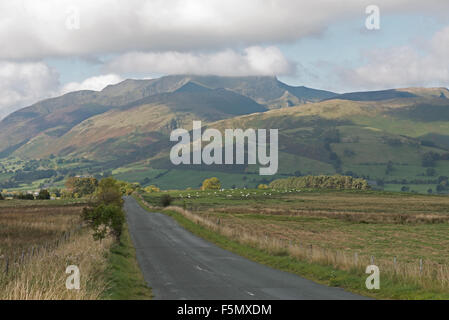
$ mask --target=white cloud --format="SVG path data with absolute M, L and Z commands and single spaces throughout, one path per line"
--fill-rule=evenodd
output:
M 123 78 L 116 74 L 108 74 L 104 75 L 96 76 L 88 78 L 81 82 L 70 82 L 63 86 L 61 90 L 61 94 L 76 91 L 85 90 L 102 91 L 106 86 L 116 84 L 124 80 Z
M 263 75 L 276 75 L 291 74 L 295 71 L 295 66 L 287 60 L 279 49 L 273 46 L 264 48 L 255 46 L 247 48 L 240 53 L 230 49 L 213 53 L 197 53 L 167 52 L 155 53 L 149 52 L 145 53 L 141 52 L 128 53 L 115 58 L 106 65 L 106 69 L 112 72 L 125 73 L 150 73 L 173 74 L 189 74 L 234 76 Z
M 119 0 L 39 0 L 1 0 L 0 5 L 0 43 L 9 44 L 0 50 L 0 59 L 38 59 L 56 56 L 76 56 L 139 51 L 183 51 L 258 46 L 270 45 L 321 33 L 331 24 L 348 17 L 360 17 L 362 24 L 365 17 L 365 8 L 372 1 L 364 0 L 348 0 L 344 1 L 326 0 L 302 1 L 280 0 L 136 0 L 123 1 Z M 429 11 L 446 12 L 449 8 L 449 2 L 436 0 L 377 0 L 376 4 L 381 8 L 381 14 L 396 12 L 414 11 L 422 14 Z M 75 5 L 79 10 L 80 29 L 67 29 L 67 20 L 75 21 L 79 18 L 72 19 L 77 10 L 69 11 Z
M 117 83 L 123 81 L 121 77 L 115 74 L 109 74 L 88 78 L 81 82 L 71 82 L 61 87 L 59 80 L 59 74 L 44 63 L 40 62 L 21 62 L 23 63 L 14 62 L 0 61 L 0 119 L 21 108 L 26 107 L 44 99 L 61 95 L 69 92 L 81 90 L 94 90 L 99 91 L 108 85 Z
M 59 84 L 59 75 L 45 64 L 40 62 L 19 63 L 0 61 L 0 118 L 18 109 L 29 105 L 37 101 L 54 95 L 57 91 Z
M 448 62 L 449 50 L 449 26 L 438 32 L 428 41 L 423 45 L 416 47 L 411 45 L 384 49 L 379 49 L 375 51 L 363 54 L 363 58 L 364 62 L 362 66 L 352 69 L 339 69 L 338 72 L 340 79 L 345 86 L 350 86 L 358 90 L 364 90 L 383 89 L 395 87 L 422 86 L 449 86 L 449 66 Z

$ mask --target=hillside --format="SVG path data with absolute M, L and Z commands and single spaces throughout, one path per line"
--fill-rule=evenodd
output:
M 440 176 L 449 176 L 449 161 L 445 158 L 449 151 L 449 91 L 444 88 L 410 88 L 371 92 L 350 93 L 339 95 L 325 91 L 287 85 L 272 77 L 247 77 L 239 78 L 208 76 L 184 76 L 180 75 L 148 80 L 128 80 L 106 88 L 102 92 L 82 91 L 47 100 L 15 112 L 0 122 L 0 183 L 0 187 L 11 188 L 42 185 L 60 185 L 68 174 L 90 174 L 94 175 L 115 174 L 118 178 L 166 187 L 196 186 L 206 177 L 213 175 L 220 177 L 226 186 L 253 186 L 290 175 L 329 174 L 342 173 L 356 177 L 362 177 L 387 189 L 400 189 L 407 185 L 420 191 L 435 190 Z M 257 174 L 258 166 L 204 166 L 175 167 L 167 160 L 170 148 L 169 134 L 173 129 L 181 127 L 191 130 L 192 120 L 200 120 L 207 126 L 223 130 L 227 128 L 279 128 L 279 146 L 280 158 L 278 175 L 271 177 L 261 177 Z
M 268 108 L 277 107 L 294 105 L 311 101 L 317 101 L 335 94 L 329 92 L 298 87 L 291 87 L 284 84 L 273 77 L 245 77 L 241 78 L 221 77 L 207 77 L 180 75 L 148 80 L 127 80 L 115 85 L 108 86 L 100 92 L 90 91 L 82 91 L 70 93 L 59 97 L 40 102 L 11 114 L 0 122 L 0 157 L 15 155 L 34 157 L 40 154 L 48 154 L 53 152 L 34 151 L 29 155 L 22 150 L 15 152 L 27 143 L 35 144 L 30 140 L 35 140 L 38 135 L 40 140 L 43 135 L 50 136 L 49 140 L 62 137 L 81 122 L 92 117 L 116 110 L 128 109 L 144 105 L 167 104 L 170 108 L 180 112 L 207 113 L 200 119 L 217 120 L 233 115 L 238 115 L 264 111 Z M 34 145 L 26 148 L 36 149 Z

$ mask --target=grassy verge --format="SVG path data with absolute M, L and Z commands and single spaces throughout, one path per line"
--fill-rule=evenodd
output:
M 120 300 L 147 300 L 152 298 L 151 290 L 146 284 L 138 264 L 135 251 L 127 226 L 126 225 L 119 244 L 113 245 L 110 251 L 108 262 L 108 267 L 106 272 L 109 285 L 107 290 L 103 294 L 103 299 Z
M 436 290 L 429 288 L 423 288 L 416 284 L 410 283 L 406 283 L 394 277 L 386 276 L 381 276 L 381 290 L 375 291 L 368 291 L 365 286 L 365 281 L 368 275 L 363 273 L 362 269 L 339 270 L 330 265 L 324 265 L 298 259 L 289 255 L 288 252 L 271 252 L 266 249 L 254 247 L 229 238 L 192 221 L 176 211 L 166 210 L 164 212 L 172 217 L 182 226 L 191 232 L 207 240 L 216 244 L 222 248 L 233 252 L 247 258 L 283 271 L 294 273 L 325 285 L 341 287 L 349 291 L 363 295 L 381 299 L 449 299 L 449 294 L 440 290 Z M 148 209 L 142 201 L 136 197 L 141 206 Z

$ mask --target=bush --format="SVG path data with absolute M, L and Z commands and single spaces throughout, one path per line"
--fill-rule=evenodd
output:
M 4 198 L 2 194 L 0 192 L 0 201 L 3 200 L 4 200 Z
M 125 220 L 125 215 L 121 207 L 113 204 L 109 205 L 102 204 L 93 208 L 84 208 L 82 215 L 83 220 L 87 222 L 93 230 L 94 232 L 93 236 L 95 240 L 100 240 L 105 238 L 107 234 L 114 236 L 117 241 L 119 241 L 122 233 Z
M 259 184 L 258 189 L 260 190 L 264 190 L 269 189 L 268 185 L 264 184 Z
M 170 206 L 173 200 L 171 196 L 168 194 L 163 195 L 160 199 L 160 202 L 161 206 L 166 207 Z
M 47 190 L 43 189 L 42 191 L 41 189 L 37 197 L 38 200 L 49 200 L 51 198 L 50 194 Z
M 215 177 L 212 177 L 214 178 L 207 179 L 203 181 L 202 188 L 200 189 L 205 190 L 220 190 L 221 188 L 221 183 L 219 179 Z

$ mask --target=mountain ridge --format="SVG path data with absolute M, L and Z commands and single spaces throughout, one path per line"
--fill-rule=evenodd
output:
M 170 132 L 177 128 L 191 129 L 192 121 L 201 120 L 206 127 L 215 127 L 220 130 L 227 128 L 279 128 L 280 174 L 289 175 L 299 172 L 314 174 L 350 173 L 384 179 L 385 174 L 379 168 L 390 162 L 398 166 L 397 179 L 412 176 L 416 179 L 422 179 L 421 159 L 426 153 L 443 154 L 449 150 L 449 91 L 445 88 L 408 88 L 341 94 L 299 86 L 293 87 L 281 82 L 275 77 L 244 77 L 188 76 L 178 75 L 149 80 L 127 80 L 99 91 L 80 91 L 45 100 L 11 114 L 0 123 L 0 165 L 16 158 L 25 161 L 55 158 L 75 164 L 61 172 L 87 167 L 88 173 L 102 172 L 107 168 L 120 172 L 134 166 L 163 175 L 152 182 L 163 183 L 176 174 L 197 179 L 208 172 L 224 178 L 223 174 L 254 174 L 251 166 L 226 167 L 207 166 L 178 168 L 169 164 L 168 153 L 172 144 L 169 138 Z M 435 172 L 445 175 L 449 174 L 444 165 Z M 0 173 L 0 183 L 12 173 Z

